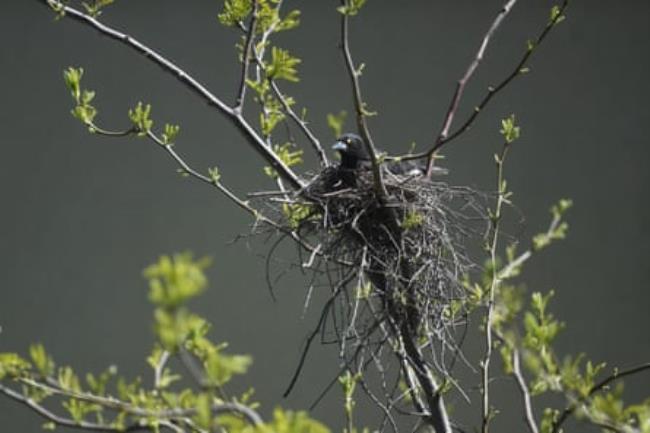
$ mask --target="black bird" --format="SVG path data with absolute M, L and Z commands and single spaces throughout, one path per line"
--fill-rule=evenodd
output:
M 332 147 L 332 149 L 338 151 L 341 157 L 341 161 L 339 168 L 346 170 L 369 170 L 372 165 L 371 157 L 362 138 L 356 134 L 352 133 L 347 133 L 339 137 Z M 391 161 L 383 165 L 391 174 L 399 176 L 420 176 L 425 174 L 426 170 L 426 162 L 422 160 L 409 160 L 405 161 Z M 434 174 L 447 174 L 445 169 L 434 167 Z

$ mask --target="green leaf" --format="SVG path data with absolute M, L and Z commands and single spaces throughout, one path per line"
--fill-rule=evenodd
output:
M 90 3 L 82 2 L 82 4 L 85 9 L 87 14 L 94 18 L 98 17 L 101 13 L 103 8 L 114 3 L 114 0 L 95 0 Z
M 560 6 L 556 5 L 555 5 L 551 8 L 549 20 L 549 25 L 554 25 L 558 24 L 564 20 L 565 16 L 561 14 L 561 10 Z
M 286 218 L 288 222 L 289 227 L 294 230 L 299 228 L 302 222 L 312 216 L 314 211 L 312 206 L 308 204 L 302 204 L 298 203 L 294 204 L 284 203 L 282 205 L 282 212 Z
M 231 380 L 234 375 L 238 375 L 245 374 L 252 362 L 252 358 L 247 355 L 230 355 L 224 354 L 217 350 L 215 350 L 208 355 L 204 363 L 205 370 L 207 378 L 212 385 L 217 386 L 222 386 Z
M 168 256 L 161 256 L 158 261 L 145 269 L 144 274 L 149 283 L 149 300 L 156 305 L 168 308 L 174 308 L 203 292 L 208 284 L 204 271 L 209 265 L 211 260 L 205 257 L 195 261 L 191 253 L 187 252 Z
M 225 0 L 222 12 L 218 15 L 218 19 L 222 25 L 231 27 L 236 25 L 245 20 L 252 11 L 252 0 Z
M 196 414 L 194 419 L 198 426 L 206 430 L 210 430 L 212 422 L 211 403 L 211 397 L 207 394 L 200 394 L 196 400 Z
M 80 83 L 84 72 L 83 68 L 79 68 L 69 67 L 68 69 L 64 70 L 63 74 L 65 83 L 70 91 L 72 96 L 75 101 L 79 102 L 81 97 Z
M 502 127 L 500 132 L 503 136 L 508 144 L 512 143 L 520 137 L 520 127 L 516 126 L 515 121 L 515 116 L 513 113 L 511 116 L 501 121 Z
M 62 389 L 66 391 L 77 392 L 81 392 L 81 387 L 79 379 L 71 367 L 67 366 L 59 369 L 58 377 L 58 381 L 59 385 Z
M 283 31 L 290 30 L 299 26 L 300 22 L 300 18 L 301 12 L 298 10 L 292 10 L 282 19 L 280 21 L 276 26 L 276 31 Z
M 56 429 L 57 425 L 53 422 L 47 422 L 42 425 L 42 429 L 48 431 L 53 431 Z
M 333 114 L 331 113 L 327 114 L 327 124 L 333 132 L 336 139 L 341 136 L 345 125 L 345 121 L 347 116 L 347 112 L 345 110 L 341 110 L 338 114 Z
M 153 120 L 150 119 L 151 108 L 151 104 L 144 105 L 139 101 L 134 109 L 130 109 L 128 113 L 130 119 L 138 133 L 138 136 L 145 136 L 151 129 L 153 125 Z
M 109 382 L 117 373 L 117 366 L 111 366 L 97 376 L 90 373 L 86 374 L 86 382 L 90 390 L 93 394 L 102 396 L 106 394 L 106 389 Z
M 322 424 L 310 418 L 306 412 L 297 412 L 285 411 L 279 408 L 275 408 L 273 415 L 273 421 L 264 426 L 270 430 L 261 429 L 260 433 L 330 433 L 330 431 Z
M 274 145 L 274 151 L 277 157 L 288 167 L 292 167 L 304 163 L 302 158 L 304 151 L 301 149 L 296 149 L 293 143 L 288 142 L 281 145 Z M 267 165 L 264 169 L 265 174 L 273 179 L 276 179 L 278 175 L 275 169 Z
M 55 366 L 54 362 L 51 357 L 47 354 L 43 345 L 41 344 L 35 344 L 31 345 L 29 350 L 30 354 L 33 364 L 40 374 L 45 377 L 49 376 L 54 373 Z
M 271 61 L 266 70 L 268 78 L 277 80 L 282 79 L 293 82 L 299 81 L 296 68 L 302 61 L 298 58 L 293 56 L 286 50 L 276 47 L 272 47 L 272 56 Z
M 81 81 L 84 72 L 82 68 L 70 67 L 63 71 L 64 80 L 76 104 L 76 105 L 71 111 L 72 115 L 86 125 L 90 127 L 92 132 L 92 124 L 97 114 L 97 110 L 91 103 L 95 96 L 95 92 L 81 88 Z
M 6 377 L 12 378 L 17 377 L 23 374 L 28 371 L 31 367 L 30 363 L 22 358 L 16 353 L 0 353 L 0 381 Z
M 414 210 L 409 210 L 405 215 L 401 223 L 401 227 L 405 230 L 414 229 L 422 225 L 425 219 L 423 214 Z
M 162 134 L 162 142 L 166 145 L 172 145 L 175 141 L 175 140 L 178 135 L 180 130 L 180 126 L 176 125 L 166 124 L 164 126 L 164 130 Z
M 338 7 L 337 11 L 345 15 L 352 16 L 357 15 L 366 2 L 366 0 L 346 0 L 345 5 Z
M 208 169 L 208 172 L 211 179 L 214 184 L 218 184 L 220 182 L 221 176 L 218 168 L 217 167 L 213 167 Z

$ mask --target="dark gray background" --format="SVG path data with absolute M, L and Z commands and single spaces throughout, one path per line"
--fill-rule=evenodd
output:
M 101 122 L 118 127 L 126 124 L 126 110 L 140 100 L 153 103 L 155 120 L 181 123 L 182 131 L 177 148 L 199 169 L 218 164 L 228 185 L 241 193 L 266 186 L 261 161 L 223 118 L 143 57 L 71 21 L 53 22 L 52 13 L 35 1 L 4 1 L 0 7 L 0 67 L 3 101 L 0 112 L 2 130 L 0 240 L 0 351 L 25 351 L 31 342 L 43 342 L 60 364 L 72 364 L 82 372 L 119 364 L 122 374 L 150 376 L 144 362 L 151 341 L 149 308 L 141 269 L 161 254 L 187 249 L 214 257 L 211 288 L 195 308 L 214 322 L 213 336 L 230 342 L 232 351 L 251 353 L 256 362 L 240 386 L 254 385 L 265 415 L 275 404 L 304 409 L 336 370 L 335 352 L 317 347 L 293 396 L 284 402 L 279 398 L 291 374 L 305 337 L 315 322 L 312 314 L 301 320 L 304 288 L 290 277 L 278 287 L 278 303 L 271 302 L 264 279 L 263 245 L 227 244 L 236 234 L 246 232 L 251 219 L 210 188 L 179 177 L 165 154 L 141 140 L 112 141 L 88 134 L 69 114 L 71 103 L 60 72 L 70 64 L 86 67 L 85 85 L 96 90 Z M 574 198 L 569 239 L 538 256 L 523 275 L 530 290 L 556 289 L 553 311 L 569 325 L 558 340 L 559 353 L 584 352 L 611 365 L 628 366 L 650 359 L 649 277 L 648 132 L 648 93 L 649 3 L 645 1 L 591 1 L 574 1 L 566 22 L 559 26 L 533 60 L 531 73 L 504 92 L 465 136 L 445 150 L 452 181 L 490 190 L 493 177 L 491 155 L 499 145 L 498 120 L 515 111 L 524 131 L 506 168 L 524 222 L 512 228 L 525 239 L 547 225 L 547 208 L 560 197 Z M 381 114 L 370 123 L 379 146 L 396 152 L 414 141 L 423 149 L 439 126 L 455 81 L 465 69 L 501 2 L 460 0 L 396 2 L 373 0 L 353 24 L 352 45 L 357 61 L 367 63 L 362 83 L 370 106 Z M 231 102 L 238 71 L 233 46 L 238 36 L 216 24 L 219 1 L 140 0 L 118 2 L 103 18 L 162 51 Z M 287 6 L 303 8 L 303 24 L 294 36 L 286 35 L 279 42 L 303 58 L 301 84 L 284 87 L 308 108 L 312 125 L 326 143 L 331 139 L 324 115 L 351 106 L 338 45 L 336 1 L 287 1 Z M 546 21 L 552 2 L 536 0 L 519 4 L 495 38 L 486 59 L 469 88 L 461 112 L 467 114 L 485 90 L 513 67 L 524 47 Z M 42 422 L 24 408 L 0 398 L 0 432 L 37 432 Z M 501 431 L 522 431 L 518 402 L 501 399 L 504 411 L 496 420 Z M 341 413 L 337 390 L 312 415 L 339 429 Z M 630 383 L 630 402 L 649 395 L 650 381 L 647 375 Z M 498 379 L 494 386 L 516 396 L 510 381 Z M 358 420 L 372 425 L 373 412 L 365 412 Z M 479 412 L 459 405 L 456 413 Z

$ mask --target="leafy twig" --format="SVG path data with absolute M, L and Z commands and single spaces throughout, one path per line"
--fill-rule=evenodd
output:
M 0 392 L 12 399 L 28 407 L 45 419 L 59 426 L 91 431 L 110 432 L 121 432 L 150 431 L 150 427 L 134 424 L 123 428 L 115 427 L 105 424 L 94 423 L 85 421 L 77 421 L 57 415 L 28 397 L 17 392 L 10 388 L 0 384 Z
M 494 312 L 495 294 L 500 283 L 499 274 L 497 271 L 497 250 L 500 233 L 500 223 L 502 216 L 503 205 L 508 202 L 508 192 L 506 188 L 506 183 L 504 179 L 504 161 L 506 157 L 511 143 L 516 137 L 510 137 L 506 135 L 506 140 L 503 145 L 502 150 L 495 158 L 497 170 L 497 199 L 494 211 L 490 211 L 490 219 L 491 227 L 488 242 L 489 255 L 492 268 L 492 277 L 487 296 L 487 311 L 485 329 L 485 339 L 486 347 L 484 357 L 481 363 L 482 379 L 482 433 L 488 433 L 489 429 L 489 423 L 492 416 L 489 397 L 489 382 L 490 378 L 489 371 L 493 345 L 492 325 Z
M 616 370 L 609 376 L 593 386 L 586 397 L 590 397 L 606 388 L 611 383 L 621 379 L 627 376 L 629 376 L 649 370 L 650 370 L 650 363 L 645 363 L 638 366 L 625 370 L 620 371 Z M 552 426 L 551 433 L 558 433 L 564 422 L 577 410 L 581 403 L 583 403 L 585 399 L 581 399 L 566 407 L 557 419 Z M 611 429 L 611 427 L 606 427 Z
M 37 0 L 41 3 L 60 11 L 64 16 L 91 26 L 101 33 L 126 45 L 160 66 L 166 71 L 173 75 L 192 91 L 207 101 L 209 105 L 216 107 L 221 113 L 227 116 L 247 139 L 257 153 L 278 172 L 281 177 L 288 182 L 296 190 L 303 186 L 302 182 L 292 170 L 267 146 L 262 138 L 240 113 L 227 105 L 193 77 L 174 63 L 156 51 L 132 37 L 105 24 L 83 12 L 67 5 L 58 0 Z

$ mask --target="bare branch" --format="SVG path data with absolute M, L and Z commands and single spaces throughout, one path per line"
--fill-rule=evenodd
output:
M 439 143 L 447 138 L 451 126 L 457 111 L 467 83 L 475 72 L 483 58 L 488 45 L 491 39 L 497 30 L 517 1 L 518 0 L 508 0 L 502 8 L 485 35 L 474 59 L 471 63 L 463 76 L 457 83 L 455 91 L 446 114 L 441 130 L 436 139 L 428 161 L 428 174 L 431 170 L 434 162 L 433 153 L 439 147 Z
M 156 51 L 130 36 L 109 26 L 104 24 L 95 18 L 81 11 L 66 5 L 58 0 L 37 0 L 48 7 L 53 7 L 63 12 L 65 16 L 94 28 L 102 34 L 129 47 L 160 66 L 163 70 L 172 74 L 188 88 L 208 102 L 208 104 L 215 107 L 232 121 L 237 128 L 246 138 L 256 152 L 277 171 L 281 178 L 287 181 L 295 189 L 299 189 L 303 186 L 302 182 L 292 170 L 267 146 L 262 138 L 237 110 L 230 107 L 184 70 Z
M 473 111 L 469 117 L 457 130 L 441 141 L 432 149 L 431 154 L 435 153 L 440 147 L 456 138 L 469 129 L 478 115 L 487 105 L 493 97 L 507 86 L 517 77 L 524 74 L 526 71 L 525 67 L 532 55 L 546 38 L 551 30 L 562 18 L 564 12 L 568 5 L 569 0 L 564 0 L 557 15 L 551 19 L 531 45 L 527 47 L 526 51 L 520 61 L 509 75 L 496 86 L 488 88 L 488 93 Z
M 445 117 L 440 132 L 431 148 L 426 152 L 403 155 L 396 157 L 402 160 L 411 160 L 427 158 L 428 164 L 428 175 L 432 174 L 436 152 L 444 145 L 459 137 L 470 128 L 478 116 L 493 98 L 512 82 L 515 78 L 526 73 L 526 66 L 534 53 L 547 37 L 553 27 L 563 19 L 570 0 L 564 0 L 557 10 L 534 41 L 530 41 L 522 57 L 510 74 L 497 85 L 488 87 L 488 92 L 458 129 L 453 132 L 449 132 L 453 123 L 466 82 L 471 76 L 478 65 L 474 66 L 476 58 L 458 83 Z M 499 26 L 505 17 L 503 7 L 497 16 L 486 37 L 497 29 L 493 27 L 495 22 Z M 482 55 L 485 48 L 485 36 L 478 53 Z M 467 80 L 458 88 L 465 76 Z M 466 73 L 470 72 L 469 77 Z M 512 2 L 509 1 L 506 6 Z

